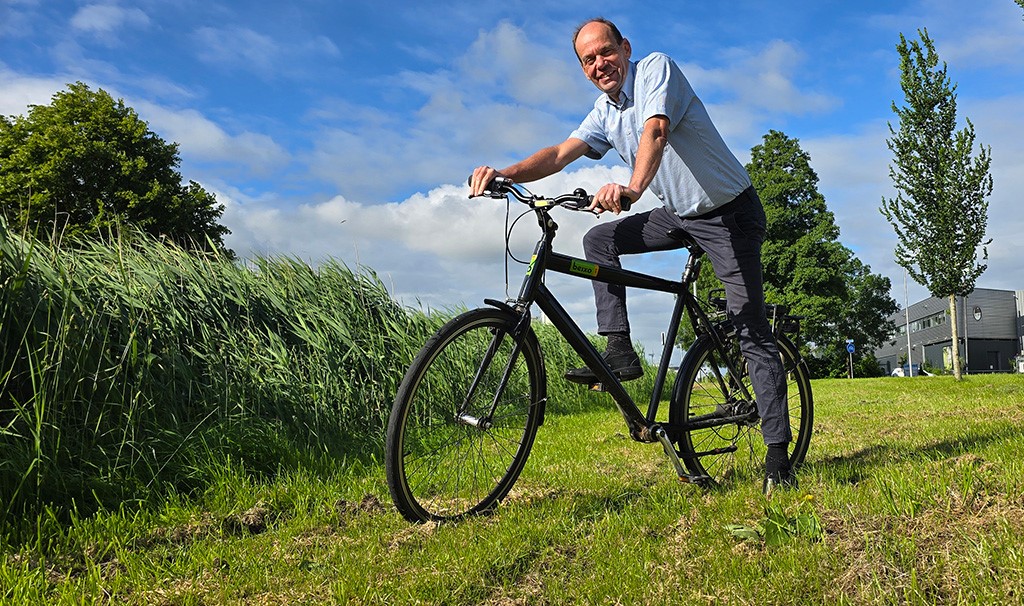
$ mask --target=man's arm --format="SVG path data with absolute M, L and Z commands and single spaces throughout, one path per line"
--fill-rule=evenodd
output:
M 633 203 L 640 197 L 653 180 L 661 164 L 669 130 L 669 119 L 663 115 L 655 115 L 646 120 L 639 144 L 634 168 L 628 187 L 612 183 L 605 185 L 595 195 L 591 208 L 600 208 L 617 213 L 621 211 L 620 197 L 627 196 Z
M 539 150 L 527 158 L 500 171 L 487 166 L 482 166 L 475 169 L 470 181 L 471 196 L 481 195 L 491 181 L 497 176 L 503 176 L 520 183 L 531 182 L 561 171 L 564 167 L 584 155 L 589 147 L 583 140 L 573 138 L 569 138 L 559 144 Z
M 638 149 L 635 165 L 628 188 L 637 194 L 637 198 L 643 193 L 653 180 L 660 166 L 667 141 L 669 130 L 669 119 L 663 115 L 656 115 L 646 120 Z

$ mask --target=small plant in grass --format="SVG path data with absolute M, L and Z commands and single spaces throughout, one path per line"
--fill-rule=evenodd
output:
M 730 524 L 725 527 L 731 534 L 744 540 L 764 542 L 766 546 L 778 546 L 799 537 L 814 541 L 820 540 L 824 534 L 820 520 L 812 505 L 814 495 L 806 495 L 793 506 L 787 508 L 777 501 L 769 502 L 764 509 L 765 518 L 753 526 L 737 524 Z

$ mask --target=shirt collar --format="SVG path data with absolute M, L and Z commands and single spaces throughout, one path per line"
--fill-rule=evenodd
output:
M 628 64 L 626 77 L 623 85 L 619 92 L 619 99 L 614 99 L 609 95 L 605 94 L 604 97 L 607 103 L 618 109 L 625 109 L 634 98 L 634 85 L 636 69 L 636 63 L 631 60 Z

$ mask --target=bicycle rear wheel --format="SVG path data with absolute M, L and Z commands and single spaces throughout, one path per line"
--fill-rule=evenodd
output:
M 408 370 L 398 390 L 389 421 L 386 438 L 386 471 L 389 488 L 396 507 L 405 518 L 414 522 L 451 520 L 490 510 L 506 496 L 523 469 L 542 418 L 546 394 L 546 378 L 540 348 L 532 329 L 528 329 L 518 346 L 510 334 L 520 317 L 506 310 L 483 308 L 463 313 L 447 323 L 424 346 Z
M 680 455 L 691 474 L 707 476 L 717 483 L 739 479 L 760 478 L 763 472 L 766 449 L 761 433 L 755 403 L 745 398 L 728 371 L 729 367 L 715 348 L 710 337 L 706 335 L 698 339 L 685 357 L 678 376 L 670 409 L 671 423 L 686 427 L 679 440 Z M 781 334 L 777 340 L 787 377 L 788 410 L 793 437 L 790 456 L 791 464 L 796 468 L 802 464 L 808 450 L 813 424 L 813 400 L 808 369 L 792 343 Z M 747 393 L 754 397 L 745 360 L 740 352 L 738 343 L 734 337 L 725 343 L 733 366 L 739 374 L 738 381 L 744 385 Z M 714 417 L 737 417 L 745 414 L 749 416 L 716 426 Z M 697 427 L 694 419 L 703 419 L 713 426 Z

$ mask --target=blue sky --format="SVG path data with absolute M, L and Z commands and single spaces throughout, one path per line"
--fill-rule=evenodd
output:
M 540 147 L 561 141 L 582 119 L 598 92 L 583 77 L 571 49 L 570 35 L 577 22 L 599 14 L 615 20 L 632 43 L 635 58 L 659 50 L 675 57 L 741 161 L 770 128 L 800 140 L 820 178 L 819 186 L 842 229 L 841 241 L 877 272 L 892 278 L 895 298 L 903 300 L 903 271 L 892 261 L 896 236 L 877 210 L 883 197 L 892 195 L 886 144 L 893 100 L 902 104 L 896 47 L 901 32 L 910 37 L 926 27 L 959 90 L 959 116 L 973 120 L 978 142 L 992 147 L 995 190 L 990 200 L 989 269 L 978 281 L 978 287 L 1024 289 L 1024 226 L 1019 201 L 1024 182 L 1024 14 L 1012 0 L 693 2 L 411 2 L 159 0 L 0 0 L 0 115 L 22 114 L 78 79 L 126 100 L 161 137 L 179 143 L 184 178 L 199 181 L 227 206 L 223 221 L 233 232 L 226 242 L 240 254 L 288 254 L 314 262 L 327 256 L 374 269 L 398 298 L 411 305 L 446 307 L 503 295 L 504 205 L 465 198 L 465 178 L 478 163 L 503 166 Z M 530 189 L 555 194 L 582 186 L 592 191 L 608 180 L 627 180 L 629 173 L 610 157 L 598 164 L 585 159 Z M 671 303 L 661 296 L 636 293 L 630 303 L 635 336 L 654 352 Z M 589 284 L 556 277 L 551 284 L 586 330 L 594 330 Z M 627 266 L 673 277 L 683 261 L 679 252 L 627 260 Z M 580 252 L 579 240 L 595 218 L 565 215 L 558 243 L 565 252 Z M 523 221 L 512 241 L 526 255 L 535 232 Z M 923 288 L 910 284 L 911 301 L 927 296 Z M 513 266 L 511 291 L 514 295 L 521 270 Z

